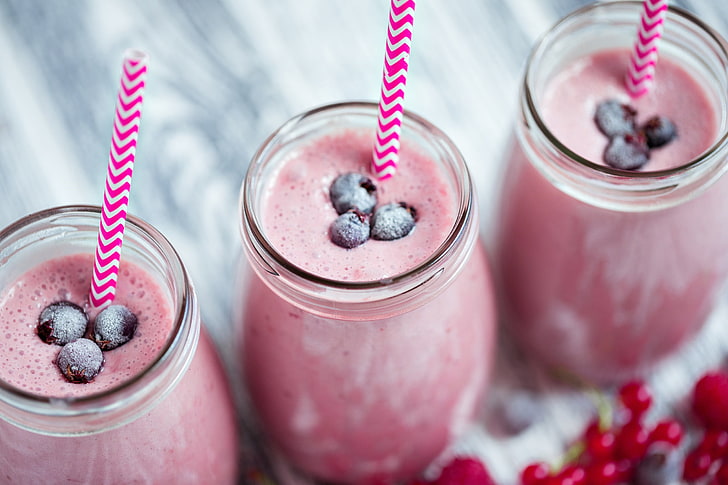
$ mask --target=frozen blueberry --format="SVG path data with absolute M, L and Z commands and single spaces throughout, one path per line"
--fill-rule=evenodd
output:
M 416 210 L 404 202 L 387 204 L 377 208 L 373 216 L 372 221 L 371 238 L 379 240 L 393 240 L 401 238 L 409 234 L 415 226 L 416 216 Z
M 138 321 L 136 315 L 123 305 L 111 305 L 99 313 L 95 319 L 93 337 L 101 350 L 110 350 L 126 343 L 133 337 L 137 327 Z
M 57 365 L 62 373 L 68 381 L 75 383 L 87 383 L 93 380 L 97 376 L 101 369 L 104 359 L 101 349 L 91 340 L 84 338 L 80 338 L 65 345 L 60 351 L 57 358 Z
M 606 164 L 612 167 L 624 170 L 635 170 L 640 168 L 646 164 L 649 160 L 649 149 L 646 142 L 645 136 L 641 134 L 627 134 L 613 137 L 604 152 L 604 160 Z
M 42 310 L 39 316 L 37 327 L 38 336 L 46 343 L 54 343 L 60 345 L 64 345 L 83 336 L 86 330 L 88 322 L 88 317 L 81 307 L 73 303 L 66 301 L 59 301 L 49 305 Z
M 623 104 L 616 100 L 608 100 L 600 103 L 597 107 L 594 119 L 597 126 L 601 132 L 610 138 L 620 135 L 630 134 L 636 132 L 636 124 L 635 119 L 637 112 L 630 105 Z
M 649 148 L 658 148 L 668 143 L 677 137 L 677 129 L 673 122 L 669 119 L 663 116 L 654 116 L 645 122 L 641 129 L 645 136 Z
M 353 209 L 338 216 L 330 226 L 330 238 L 332 242 L 341 247 L 349 249 L 359 246 L 368 240 L 370 231 L 369 216 L 355 209 Z
M 352 172 L 343 174 L 339 176 L 335 179 L 330 187 L 329 193 L 331 202 L 338 214 L 342 214 L 352 209 L 356 209 L 365 214 L 370 214 L 377 202 L 376 193 L 376 187 L 370 179 L 359 173 Z

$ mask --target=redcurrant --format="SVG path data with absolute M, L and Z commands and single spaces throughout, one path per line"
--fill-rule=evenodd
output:
M 728 451 L 728 431 L 713 429 L 707 429 L 704 433 L 702 438 L 696 447 L 696 448 L 709 453 L 713 460 L 720 459 L 724 457 Z
M 597 430 L 586 434 L 585 452 L 592 460 L 601 461 L 612 458 L 614 454 L 616 442 L 616 438 L 614 432 L 610 430 L 601 431 Z
M 587 482 L 592 485 L 612 485 L 616 483 L 619 477 L 616 463 L 612 461 L 604 461 L 600 462 L 593 462 L 587 469 Z
M 538 462 L 527 465 L 521 472 L 521 485 L 539 485 L 545 482 L 546 478 L 548 478 L 550 473 L 549 468 L 544 462 Z
M 619 389 L 618 396 L 619 400 L 626 409 L 630 411 L 633 419 L 640 417 L 649 409 L 652 403 L 652 395 L 646 384 L 642 381 L 631 381 L 624 385 Z
M 616 453 L 619 458 L 633 461 L 641 459 L 646 453 L 649 442 L 649 433 L 641 423 L 633 421 L 622 427 L 617 436 L 616 447 Z
M 709 453 L 699 449 L 695 449 L 687 454 L 683 466 L 683 471 L 682 476 L 684 480 L 689 481 L 697 480 L 704 477 L 708 472 L 712 464 L 712 459 Z
M 679 445 L 683 436 L 683 427 L 678 421 L 667 419 L 656 424 L 650 434 L 650 443 L 663 442 L 675 446 Z

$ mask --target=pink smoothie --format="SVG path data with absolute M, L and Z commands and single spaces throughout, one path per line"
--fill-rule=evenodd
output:
M 0 419 L 0 483 L 35 484 L 58 480 L 82 483 L 236 483 L 237 443 L 234 410 L 222 367 L 208 335 L 203 330 L 196 353 L 189 369 L 171 393 L 151 410 L 134 421 L 118 428 L 86 436 L 51 437 L 21 429 Z M 83 396 L 106 390 L 136 375 L 156 358 L 172 330 L 174 319 L 168 296 L 148 273 L 131 262 L 122 262 L 115 302 L 129 307 L 139 318 L 138 330 L 133 339 L 121 347 L 104 353 L 105 365 L 95 380 L 87 384 L 73 384 L 66 381 L 54 363 L 60 346 L 43 343 L 34 331 L 40 311 L 51 302 L 65 299 L 83 306 L 87 300 L 92 264 L 92 254 L 74 254 L 47 261 L 29 270 L 14 283 L 3 289 L 0 298 L 0 378 L 13 386 L 39 396 L 60 397 Z
M 336 176 L 349 172 L 360 172 L 369 176 L 372 132 L 349 130 L 326 136 L 295 151 L 267 186 L 268 200 L 264 209 L 264 221 L 266 234 L 274 245 L 288 260 L 306 270 L 323 277 L 344 281 L 367 281 L 383 279 L 402 273 L 427 259 L 444 241 L 455 221 L 457 206 L 442 170 L 424 155 L 403 144 L 398 171 L 407 175 L 393 177 L 377 185 L 378 205 L 403 201 L 416 206 L 418 217 L 416 227 L 408 236 L 394 241 L 380 241 L 372 239 L 353 249 L 346 249 L 331 243 L 329 236 L 329 227 L 337 214 L 329 199 L 329 188 Z
M 78 254 L 49 261 L 28 271 L 20 279 L 0 293 L 0 333 L 4 338 L 0 343 L 0 378 L 18 388 L 41 396 L 56 397 L 82 396 L 100 392 L 121 383 L 138 374 L 155 359 L 166 343 L 174 322 L 169 300 L 157 283 L 146 273 L 132 263 L 125 263 L 121 269 L 114 303 L 127 306 L 138 317 L 138 327 L 134 338 L 121 347 L 104 353 L 103 371 L 90 383 L 81 385 L 68 382 L 59 371 L 55 363 L 60 346 L 47 344 L 38 337 L 36 330 L 39 315 L 43 308 L 54 301 L 64 300 L 85 306 L 90 318 L 94 318 L 97 312 L 89 311 L 87 299 L 93 262 L 91 254 Z
M 514 146 L 502 195 L 498 247 L 499 271 L 509 329 L 529 352 L 554 367 L 597 381 L 619 381 L 644 371 L 674 351 L 701 327 L 728 271 L 728 226 L 724 223 L 728 180 L 724 178 L 687 202 L 661 210 L 632 212 L 605 209 L 578 200 L 555 187 L 529 160 L 519 144 Z M 593 123 L 595 104 L 610 97 L 631 103 L 639 112 L 640 121 L 657 113 L 670 117 L 677 126 L 679 137 L 667 146 L 652 151 L 652 160 L 642 169 L 647 172 L 686 164 L 711 146 L 718 134 L 716 115 L 700 82 L 664 55 L 657 64 L 656 83 L 649 94 L 634 101 L 625 96 L 622 82 L 627 51 L 608 51 L 577 60 L 552 79 L 541 100 L 540 111 L 551 131 L 571 149 L 599 165 L 607 141 Z
M 297 469 L 322 480 L 337 483 L 371 484 L 380 479 L 404 479 L 419 473 L 462 432 L 473 417 L 490 371 L 494 340 L 495 310 L 492 286 L 484 250 L 477 242 L 461 273 L 439 295 L 423 300 L 423 306 L 396 316 L 353 321 L 319 317 L 278 297 L 258 276 L 246 280 L 241 349 L 247 386 L 256 411 L 275 448 Z M 403 141 L 399 170 L 393 178 L 377 183 L 380 204 L 405 200 L 417 208 L 419 219 L 413 232 L 398 241 L 369 241 L 349 251 L 334 245 L 328 238 L 328 229 L 336 214 L 327 196 L 330 183 L 340 173 L 355 171 L 368 174 L 373 131 L 331 131 L 307 141 L 288 154 L 266 188 L 267 201 L 263 202 L 265 232 L 277 249 L 298 266 L 325 277 L 351 281 L 377 280 L 397 275 L 426 260 L 445 241 L 455 222 L 458 205 L 441 167 L 428 156 Z
M 675 122 L 678 130 L 678 139 L 651 152 L 649 161 L 641 171 L 657 171 L 682 165 L 694 159 L 714 143 L 717 136 L 717 115 L 703 89 L 693 75 L 668 58 L 661 58 L 657 65 L 655 75 L 656 81 L 647 94 L 634 99 L 627 94 L 623 80 L 625 65 L 625 59 L 629 59 L 629 50 L 606 50 L 577 60 L 568 65 L 550 81 L 540 103 L 542 116 L 550 130 L 562 143 L 581 156 L 595 163 L 603 164 L 602 155 L 608 143 L 607 137 L 599 131 L 593 120 L 598 103 L 613 98 L 638 110 L 637 123 L 641 124 L 651 117 L 657 115 L 665 116 Z

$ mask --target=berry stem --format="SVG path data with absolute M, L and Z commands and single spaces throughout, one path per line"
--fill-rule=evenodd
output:
M 574 443 L 566 449 L 560 460 L 557 461 L 551 468 L 551 473 L 556 474 L 562 470 L 568 465 L 577 461 L 586 449 L 585 441 L 583 439 Z

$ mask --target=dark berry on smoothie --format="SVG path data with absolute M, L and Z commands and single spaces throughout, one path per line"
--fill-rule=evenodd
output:
M 645 122 L 641 129 L 646 138 L 647 144 L 650 148 L 658 148 L 670 142 L 677 137 L 677 130 L 673 122 L 664 116 L 654 116 Z
M 67 344 L 60 350 L 56 363 L 61 372 L 67 380 L 73 383 L 87 383 L 93 380 L 97 376 L 101 369 L 104 360 L 102 352 L 98 346 L 91 340 L 84 338 L 80 338 Z
M 611 138 L 620 135 L 630 134 L 636 132 L 636 110 L 630 106 L 615 100 L 608 100 L 600 103 L 597 107 L 594 119 L 599 130 L 608 137 Z
M 123 305 L 111 305 L 99 313 L 95 319 L 93 337 L 101 350 L 110 350 L 126 343 L 133 337 L 137 327 L 138 321 L 136 315 Z
M 351 172 L 338 176 L 330 186 L 329 194 L 331 202 L 338 214 L 342 214 L 350 210 L 355 209 L 365 214 L 370 214 L 377 202 L 376 191 L 376 187 L 372 181 L 361 173 Z
M 330 238 L 333 243 L 343 248 L 350 249 L 358 246 L 369 240 L 370 229 L 369 216 L 356 209 L 353 209 L 338 216 L 333 222 L 330 227 Z
M 372 223 L 371 238 L 379 240 L 393 240 L 401 238 L 409 234 L 415 228 L 416 212 L 415 208 L 403 202 L 387 204 L 377 208 L 372 218 Z
M 633 170 L 638 169 L 645 165 L 649 160 L 649 149 L 644 135 L 638 134 L 629 134 L 612 137 L 604 153 L 604 160 L 606 164 L 612 167 L 624 170 Z
M 39 316 L 37 327 L 38 336 L 45 342 L 50 344 L 53 343 L 60 345 L 64 345 L 83 336 L 86 330 L 89 320 L 84 310 L 79 306 L 73 303 L 66 301 L 59 301 L 49 305 L 42 310 Z

